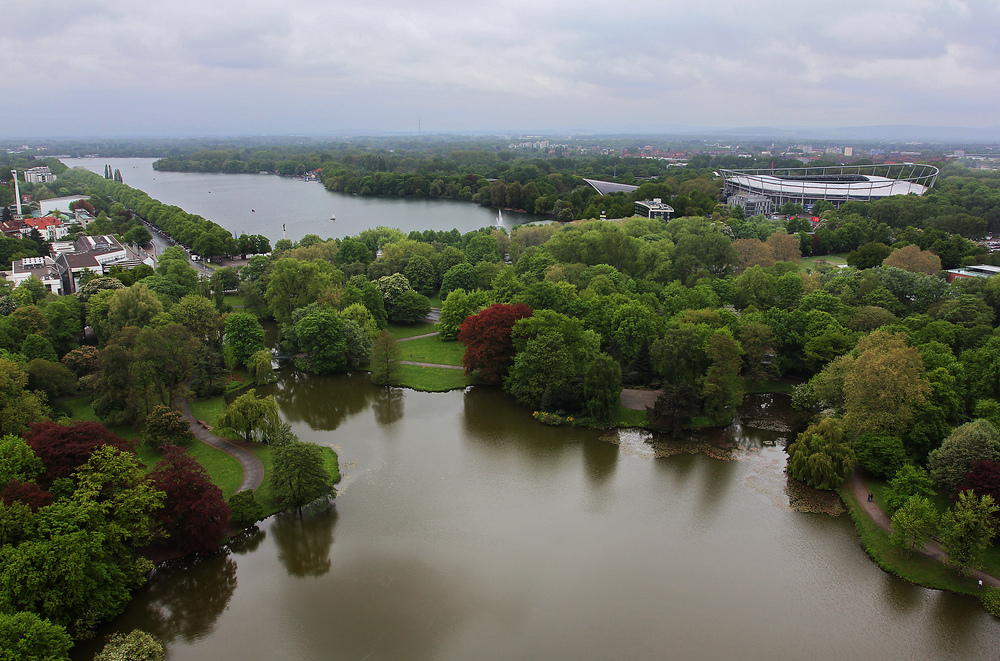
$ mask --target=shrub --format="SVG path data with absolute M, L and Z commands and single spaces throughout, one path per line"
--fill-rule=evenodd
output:
M 1000 588 L 994 587 L 988 587 L 983 590 L 980 599 L 988 613 L 996 617 L 1000 617 Z

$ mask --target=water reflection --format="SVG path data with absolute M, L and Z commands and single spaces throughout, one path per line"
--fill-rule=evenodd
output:
M 283 513 L 276 516 L 270 529 L 277 548 L 278 558 L 289 574 L 296 577 L 321 576 L 329 572 L 331 565 L 330 554 L 334 539 L 333 532 L 338 516 L 335 507 L 331 506 L 315 514 Z
M 975 649 L 976 637 L 972 634 L 981 624 L 981 620 L 991 619 L 979 605 L 977 601 L 969 596 L 946 592 L 940 592 L 932 602 L 933 624 L 942 652 L 954 658 L 962 658 Z
M 379 659 L 403 659 L 414 660 L 442 658 L 442 650 L 471 619 L 481 619 L 487 613 L 504 622 L 516 621 L 518 609 L 510 605 L 504 597 L 478 584 L 476 578 L 455 567 L 439 568 L 415 556 L 368 552 L 351 556 L 323 581 L 303 583 L 286 607 L 288 620 L 295 622 L 300 632 L 297 638 L 301 651 L 296 658 Z
M 902 614 L 914 612 L 926 597 L 927 591 L 908 582 L 900 580 L 891 574 L 885 573 L 882 578 L 884 588 L 885 602 L 897 612 Z
M 405 396 L 402 388 L 383 387 L 378 389 L 375 395 L 372 406 L 376 422 L 383 427 L 389 426 L 397 422 L 402 419 L 404 412 L 404 406 Z
M 258 526 L 254 526 L 246 530 L 240 535 L 234 538 L 229 542 L 228 547 L 231 552 L 240 555 L 244 555 L 252 552 L 256 550 L 266 538 L 267 533 Z
M 583 443 L 583 455 L 587 476 L 594 485 L 601 485 L 614 475 L 620 453 L 618 447 L 605 441 L 588 440 Z
M 178 569 L 157 572 L 151 580 L 147 589 L 137 600 L 141 605 L 136 626 L 145 629 L 164 642 L 168 643 L 178 638 L 190 643 L 209 634 L 214 630 L 216 621 L 227 607 L 237 585 L 237 563 L 226 554 L 218 554 Z
M 259 389 L 259 395 L 273 394 L 286 421 L 293 423 L 305 423 L 315 430 L 330 431 L 335 429 L 347 418 L 367 410 L 380 389 L 371 384 L 367 372 L 325 376 L 312 375 L 293 368 L 286 368 L 277 373 L 277 381 L 272 385 Z

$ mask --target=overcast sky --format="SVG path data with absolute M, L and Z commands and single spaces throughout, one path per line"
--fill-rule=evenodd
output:
M 615 2 L 584 0 L 499 0 L 492 2 L 437 0 L 0 0 L 3 99 L 0 109 L 0 136 L 165 136 L 377 133 L 422 132 L 638 129 L 669 126 L 828 126 L 897 124 L 975 127 L 1000 126 L 1000 0 L 675 0 Z

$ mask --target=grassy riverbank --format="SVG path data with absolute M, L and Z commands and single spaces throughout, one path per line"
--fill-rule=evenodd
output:
M 946 590 L 978 597 L 982 594 L 975 579 L 961 575 L 955 569 L 915 551 L 908 555 L 905 550 L 890 543 L 888 533 L 881 529 L 865 512 L 846 483 L 837 491 L 846 505 L 859 535 L 862 545 L 870 557 L 885 571 L 914 584 L 934 589 Z M 995 576 L 1000 575 L 1000 546 L 994 545 L 983 555 L 982 570 Z M 878 502 L 886 484 L 869 481 L 868 486 Z

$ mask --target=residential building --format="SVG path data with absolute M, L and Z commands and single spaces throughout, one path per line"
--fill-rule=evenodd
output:
M 25 181 L 29 183 L 49 183 L 56 180 L 56 175 L 53 174 L 48 166 L 41 166 L 24 170 Z

